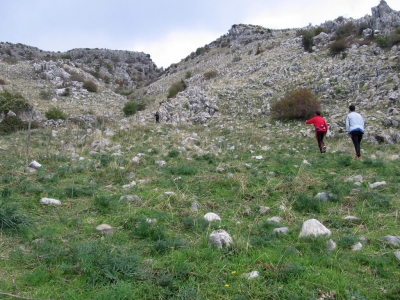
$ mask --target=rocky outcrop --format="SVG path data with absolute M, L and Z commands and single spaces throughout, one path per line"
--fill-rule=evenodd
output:
M 379 5 L 375 7 L 371 8 L 372 14 L 372 25 L 374 29 L 380 30 L 386 34 L 388 34 L 396 28 L 400 26 L 400 12 L 392 10 L 384 0 L 381 0 Z

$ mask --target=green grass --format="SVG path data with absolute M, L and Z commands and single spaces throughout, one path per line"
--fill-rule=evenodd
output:
M 17 151 L 2 151 L 0 174 L 0 214 L 1 228 L 0 293 L 13 293 L 16 285 L 22 298 L 94 299 L 321 299 L 397 299 L 399 295 L 399 262 L 393 255 L 400 247 L 380 242 L 379 238 L 385 235 L 398 235 L 400 161 L 389 158 L 399 152 L 396 145 L 373 145 L 363 141 L 364 161 L 355 161 L 350 141 L 339 138 L 326 140 L 332 150 L 321 157 L 313 138 L 304 138 L 296 133 L 301 126 L 294 123 L 269 128 L 269 133 L 265 133 L 265 128 L 237 122 L 232 130 L 221 132 L 213 127 L 193 126 L 174 128 L 167 125 L 154 128 L 149 125 L 140 126 L 129 132 L 121 132 L 112 138 L 112 146 L 121 145 L 121 155 L 113 155 L 113 151 L 105 149 L 97 155 L 89 155 L 93 138 L 88 137 L 85 145 L 71 142 L 83 160 L 72 160 L 68 153 L 59 153 L 61 141 L 70 140 L 70 129 L 52 139 L 47 149 L 48 132 L 38 128 L 31 137 L 30 159 L 36 159 L 44 166 L 35 173 L 27 173 L 25 151 L 26 131 L 0 138 L 2 149 L 22 149 Z M 315 217 L 333 232 L 331 237 L 298 238 L 303 221 Z M 215 229 L 224 229 L 233 237 L 233 246 L 219 250 L 208 245 L 208 235 Z M 103 223 L 113 226 L 113 236 L 104 236 L 94 228 Z M 55 198 L 62 202 L 62 206 L 45 206 L 38 202 L 43 197 Z M 223 221 L 209 223 L 202 218 L 207 211 L 217 213 Z M 178 151 L 183 140 L 195 133 L 198 138 L 185 144 L 186 151 Z M 356 252 L 350 249 L 362 236 L 368 241 Z M 123 195 L 138 195 L 142 201 L 118 201 Z M 323 191 L 329 194 L 329 202 L 318 201 L 314 195 Z M 362 174 L 363 182 L 357 187 L 347 178 Z M 250 280 L 246 279 L 243 274 L 258 270 L 260 277 Z M 287 235 L 273 233 L 273 229 L 285 226 L 290 229 Z M 386 180 L 386 185 L 370 190 L 369 183 Z M 325 244 L 331 238 L 339 246 L 330 252 Z M 131 182 L 130 173 L 134 173 L 137 186 L 121 188 Z M 271 207 L 265 216 L 259 213 L 259 206 Z M 283 219 L 279 224 L 267 219 L 277 215 Z M 137 165 L 131 160 L 139 153 L 144 153 Z M 200 204 L 197 212 L 189 209 L 192 202 Z M 292 128 L 289 143 L 282 137 Z M 356 216 L 358 220 L 343 220 L 348 215 Z M 161 167 L 155 163 L 163 159 L 168 163 Z

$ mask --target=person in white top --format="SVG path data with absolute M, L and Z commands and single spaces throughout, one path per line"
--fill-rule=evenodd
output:
M 354 145 L 356 156 L 355 155 L 356 160 L 362 160 L 361 154 L 360 151 L 360 146 L 361 142 L 364 132 L 364 120 L 362 116 L 358 113 L 355 112 L 355 106 L 350 104 L 349 109 L 349 113 L 346 118 L 346 130 L 352 141 Z

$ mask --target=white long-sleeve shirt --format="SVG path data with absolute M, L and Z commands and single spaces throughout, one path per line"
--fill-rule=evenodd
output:
M 355 112 L 351 112 L 347 115 L 346 120 L 346 129 L 347 133 L 350 133 L 354 131 L 362 131 L 360 132 L 364 133 L 364 120 L 360 114 Z

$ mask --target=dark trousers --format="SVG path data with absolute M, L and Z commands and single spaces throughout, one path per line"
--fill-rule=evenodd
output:
M 358 131 L 357 131 L 350 133 L 350 136 L 354 145 L 354 147 L 356 152 L 356 156 L 359 157 L 361 156 L 360 149 L 360 145 L 363 135 L 363 133 Z
M 316 132 L 316 137 L 321 154 L 322 153 L 326 152 L 323 150 L 324 144 L 323 139 L 325 135 L 325 132 Z

